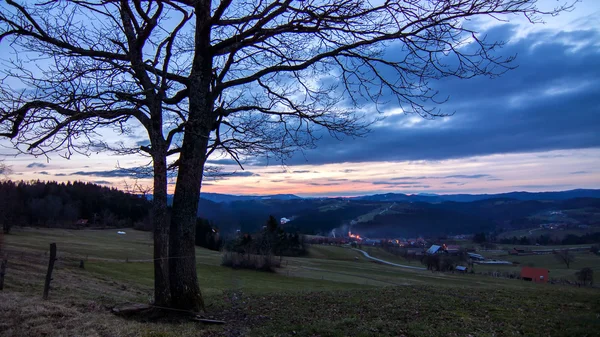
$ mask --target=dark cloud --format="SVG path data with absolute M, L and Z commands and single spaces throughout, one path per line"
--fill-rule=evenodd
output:
M 105 178 L 122 177 L 127 177 L 148 178 L 152 177 L 152 175 L 147 168 L 137 168 L 125 169 L 121 168 L 121 169 L 110 170 L 104 171 L 78 171 L 70 174 L 72 175 L 87 176 L 101 177 Z
M 341 182 L 347 181 L 350 179 L 340 178 L 332 178 L 327 180 L 330 180 L 328 181 Z
M 207 160 L 207 163 L 214 165 L 238 165 L 236 161 L 230 158 L 224 158 L 220 159 L 212 160 Z
M 447 182 L 442 183 L 448 185 L 453 185 L 462 186 L 466 184 L 465 182 L 449 181 Z
M 270 180 L 270 182 L 277 183 L 286 181 L 284 180 Z
M 309 173 L 312 171 L 308 170 L 299 170 L 295 171 L 292 171 L 292 173 Z
M 590 172 L 586 171 L 574 171 L 576 172 L 571 172 L 568 174 L 575 175 L 586 174 Z
M 46 164 L 34 162 L 29 164 L 25 167 L 30 168 L 46 168 L 47 166 Z
M 334 183 L 336 182 L 330 183 L 324 183 L 310 182 L 312 183 L 308 183 L 308 185 L 315 186 L 336 186 L 341 184 L 339 183 Z
M 46 171 L 41 171 L 39 172 L 35 172 L 35 174 L 44 175 L 48 175 L 50 174 Z
M 64 173 L 63 173 L 60 173 L 53 175 L 59 177 L 66 176 L 68 175 Z
M 546 189 L 546 191 L 556 191 L 556 190 L 561 188 L 572 187 L 572 185 L 568 184 L 545 185 L 541 185 L 531 184 L 533 185 L 521 185 L 513 186 L 513 188 L 524 189 Z
M 505 179 L 497 178 L 490 178 L 486 180 L 490 181 L 502 181 Z
M 492 176 L 488 174 L 477 174 L 469 175 L 459 174 L 459 175 L 437 176 L 426 176 L 404 177 L 397 177 L 389 179 L 391 180 L 419 180 L 440 179 L 473 179 L 488 178 L 492 178 Z
M 92 182 L 95 184 L 102 185 L 112 185 L 112 182 L 111 182 L 104 180 L 97 180 Z
M 486 174 L 476 174 L 474 175 L 451 175 L 443 177 L 445 178 L 450 178 L 475 179 L 490 177 L 490 175 Z
M 370 183 L 374 185 L 394 185 L 392 186 L 417 185 L 422 183 L 420 182 L 414 182 L 406 181 L 408 182 L 389 181 L 374 181 Z
M 229 177 L 243 177 L 260 176 L 260 174 L 251 172 L 249 171 L 235 171 L 233 172 L 219 172 L 219 176 L 222 177 L 226 178 Z
M 420 160 L 439 160 L 496 154 L 592 148 L 600 147 L 600 62 L 600 49 L 595 43 L 600 40 L 600 32 L 592 30 L 555 33 L 546 32 L 531 34 L 518 41 L 508 44 L 497 53 L 504 55 L 518 55 L 514 64 L 519 67 L 497 78 L 479 77 L 467 80 L 452 78 L 431 82 L 435 89 L 440 91 L 440 98 L 449 97 L 449 101 L 441 106 L 443 112 L 455 112 L 454 116 L 429 120 L 419 119 L 414 115 L 399 114 L 387 117 L 383 122 L 374 126 L 371 133 L 363 138 L 354 139 L 349 137 L 341 141 L 325 135 L 318 141 L 316 149 L 307 150 L 291 159 L 288 164 L 317 164 L 351 162 Z M 510 25 L 503 25 L 487 32 L 488 37 L 508 40 L 516 33 Z M 560 41 L 573 41 L 585 44 L 576 50 Z M 384 110 L 398 109 L 396 104 L 390 103 Z M 394 102 L 393 97 L 387 97 L 390 102 Z

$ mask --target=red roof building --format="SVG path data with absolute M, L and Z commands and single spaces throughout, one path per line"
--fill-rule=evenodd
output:
M 523 267 L 521 270 L 521 279 L 528 281 L 531 281 L 537 283 L 547 283 L 548 279 L 549 269 L 539 268 L 527 267 Z

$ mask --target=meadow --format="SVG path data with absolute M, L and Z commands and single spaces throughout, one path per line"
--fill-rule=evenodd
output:
M 272 273 L 232 269 L 220 266 L 221 254 L 200 248 L 196 250 L 198 277 L 207 307 L 205 315 L 227 321 L 224 326 L 209 326 L 187 321 L 158 321 L 121 318 L 110 313 L 110 308 L 123 302 L 151 302 L 153 281 L 151 233 L 125 229 L 127 235 L 118 235 L 116 230 L 65 230 L 20 228 L 4 238 L 9 261 L 4 290 L 0 294 L 0 332 L 2 336 L 40 335 L 53 336 L 77 335 L 96 336 L 430 336 L 510 336 L 515 335 L 600 336 L 600 291 L 596 288 L 581 288 L 558 285 L 545 285 L 473 274 L 437 273 L 399 268 L 372 262 L 357 252 L 345 247 L 313 245 L 308 256 L 300 258 L 283 258 L 283 267 Z M 59 262 L 54 273 L 49 301 L 42 301 L 41 296 L 47 259 L 46 253 L 50 242 L 57 243 Z M 393 255 L 374 248 L 369 250 L 371 255 L 393 262 L 406 263 Z M 581 259 L 582 263 L 598 263 L 599 257 L 589 255 L 589 261 Z M 78 260 L 85 260 L 85 269 L 78 268 Z

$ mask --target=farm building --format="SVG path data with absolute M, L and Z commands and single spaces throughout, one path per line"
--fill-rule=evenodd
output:
M 529 255 L 531 254 L 527 254 L 527 252 L 523 249 L 514 248 L 510 250 L 507 252 L 511 255 Z
M 462 248 L 458 245 L 444 245 L 444 246 L 446 253 L 454 255 L 458 254 L 460 252 L 460 248 Z
M 467 253 L 470 258 L 474 260 L 478 260 L 481 261 L 485 260 L 485 257 L 479 254 L 468 252 L 470 253 Z
M 528 281 L 531 281 L 537 283 L 547 283 L 548 279 L 549 270 L 544 268 L 523 267 L 521 270 L 521 279 Z
M 437 245 L 433 245 L 425 252 L 430 255 L 436 254 L 443 251 L 440 250 L 441 246 Z

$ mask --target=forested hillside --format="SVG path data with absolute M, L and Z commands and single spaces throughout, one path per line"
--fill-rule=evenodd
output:
M 24 182 L 2 181 L 0 185 L 0 222 L 5 228 L 12 225 L 21 225 L 59 227 L 76 227 L 79 219 L 88 219 L 86 226 L 133 227 L 143 227 L 143 223 L 148 223 L 148 216 L 150 208 L 150 202 L 142 196 L 126 193 L 117 189 L 104 187 L 90 183 L 78 182 L 59 183 L 55 182 Z

